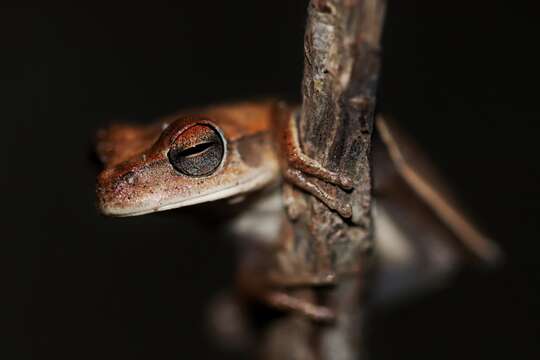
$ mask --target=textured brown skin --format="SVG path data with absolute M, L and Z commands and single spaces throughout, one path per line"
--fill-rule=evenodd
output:
M 276 116 L 276 111 L 281 111 L 274 101 L 264 101 L 215 106 L 198 110 L 199 114 L 186 112 L 160 120 L 151 125 L 145 126 L 114 125 L 108 130 L 103 130 L 98 133 L 98 153 L 106 168 L 99 174 L 97 182 L 98 205 L 104 214 L 126 216 L 133 210 L 135 215 L 139 209 L 157 209 L 170 198 L 199 196 L 226 188 L 233 187 L 244 179 L 252 178 L 262 171 L 269 171 L 273 173 L 273 180 L 279 179 L 279 174 L 271 129 Z M 168 161 L 167 154 L 175 139 L 186 129 L 195 124 L 208 124 L 220 130 L 227 142 L 226 158 L 220 168 L 214 174 L 204 177 L 189 177 L 178 173 Z M 257 151 L 252 151 L 248 159 L 242 158 L 244 143 L 254 137 L 258 138 Z

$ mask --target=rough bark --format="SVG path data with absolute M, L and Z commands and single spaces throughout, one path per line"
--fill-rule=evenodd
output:
M 347 174 L 354 179 L 355 189 L 349 193 L 320 181 L 319 185 L 334 193 L 343 201 L 350 201 L 353 207 L 353 219 L 344 219 L 311 196 L 296 190 L 294 206 L 306 209 L 293 224 L 295 236 L 295 249 L 304 249 L 304 259 L 312 274 L 335 284 L 300 292 L 298 296 L 322 299 L 323 303 L 336 310 L 338 314 L 337 323 L 330 325 L 317 324 L 297 315 L 291 315 L 277 321 L 268 329 L 266 342 L 262 351 L 264 359 L 358 359 L 361 353 L 361 300 L 371 239 L 371 194 L 370 145 L 373 123 L 376 89 L 380 63 L 380 41 L 385 5 L 385 0 L 312 0 L 309 5 L 308 21 L 305 37 L 305 63 L 303 85 L 303 105 L 299 126 L 301 141 L 305 153 L 323 163 L 327 168 Z

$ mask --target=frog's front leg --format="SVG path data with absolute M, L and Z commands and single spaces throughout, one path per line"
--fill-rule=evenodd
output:
M 343 203 L 333 195 L 317 184 L 311 177 L 336 185 L 345 190 L 351 190 L 353 187 L 353 182 L 351 178 L 347 176 L 327 169 L 319 162 L 309 157 L 303 152 L 299 141 L 296 112 L 284 112 L 288 118 L 284 119 L 281 127 L 282 137 L 281 141 L 282 153 L 285 158 L 283 162 L 283 175 L 286 180 L 316 197 L 331 209 L 337 211 L 343 218 L 350 218 L 352 215 L 352 208 L 350 203 Z

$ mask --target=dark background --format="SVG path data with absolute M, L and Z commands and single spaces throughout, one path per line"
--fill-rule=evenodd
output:
M 209 226 L 197 224 L 201 215 L 187 212 L 123 219 L 109 219 L 98 215 L 94 205 L 94 180 L 98 168 L 91 154 L 93 132 L 100 126 L 117 119 L 146 121 L 186 106 L 269 95 L 298 99 L 302 69 L 302 48 L 306 1 L 281 1 L 147 2 L 143 5 L 99 5 L 92 1 L 74 8 L 42 2 L 26 8 L 0 10 L 2 49 L 0 60 L 2 137 L 1 168 L 2 202 L 0 359 L 116 359 L 227 358 L 206 334 L 206 307 L 216 293 L 229 284 L 234 260 L 230 244 L 217 241 Z M 539 334 L 539 197 L 540 168 L 536 153 L 540 134 L 537 10 L 527 3 L 500 1 L 445 1 L 390 1 L 384 40 L 383 73 L 378 108 L 393 115 L 414 136 L 455 186 L 469 210 L 506 251 L 507 265 L 492 272 L 467 271 L 448 289 L 373 315 L 367 340 L 374 359 L 414 358 L 418 359 L 499 358 L 537 359 L 540 355 Z

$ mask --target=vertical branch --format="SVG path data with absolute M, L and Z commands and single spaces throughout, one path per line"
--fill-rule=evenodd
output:
M 299 126 L 301 141 L 304 151 L 329 169 L 347 174 L 354 179 L 355 189 L 351 194 L 322 182 L 318 185 L 325 188 L 343 201 L 350 201 L 353 207 L 353 219 L 345 220 L 311 196 L 296 190 L 295 205 L 306 210 L 294 223 L 295 243 L 294 249 L 302 249 L 303 253 L 296 253 L 313 277 L 331 280 L 335 285 L 312 289 L 311 294 L 304 292 L 296 295 L 308 298 L 323 298 L 326 305 L 338 311 L 338 323 L 331 325 L 316 324 L 294 315 L 275 324 L 269 331 L 269 339 L 263 352 L 265 359 L 359 359 L 361 348 L 361 295 L 368 251 L 371 246 L 371 175 L 369 158 L 375 103 L 375 96 L 380 64 L 380 41 L 386 0 L 310 0 L 305 39 L 305 62 L 303 85 L 303 106 Z
M 330 211 L 311 197 L 307 200 L 309 204 L 309 214 L 294 226 L 310 228 L 314 240 L 325 245 L 331 260 L 331 271 L 336 274 L 337 286 L 329 294 L 329 305 L 338 311 L 338 320 L 335 326 L 321 328 L 320 333 L 320 344 L 318 357 L 322 359 L 357 359 L 363 350 L 360 331 L 362 319 L 361 300 L 367 261 L 365 250 L 371 247 L 371 174 L 369 158 L 375 103 L 375 97 L 380 64 L 380 43 L 385 7 L 385 0 L 312 0 L 309 9 L 309 15 L 305 38 L 305 61 L 303 85 L 303 105 L 300 123 L 301 141 L 307 154 L 320 161 L 328 168 L 348 174 L 355 180 L 355 190 L 349 195 L 335 189 L 344 202 L 350 197 L 353 207 L 353 217 L 351 222 L 346 222 L 335 213 Z M 357 272 L 352 278 L 343 275 Z M 342 235 L 336 240 L 337 233 Z
M 301 139 L 305 152 L 331 169 L 344 172 L 355 180 L 356 189 L 352 195 L 352 202 L 355 207 L 353 224 L 369 231 L 370 225 L 370 201 L 371 187 L 369 153 L 375 103 L 375 95 L 380 63 L 380 41 L 385 3 L 383 0 L 314 0 L 310 3 L 308 21 L 305 38 L 305 61 L 303 85 L 303 105 L 300 126 Z

